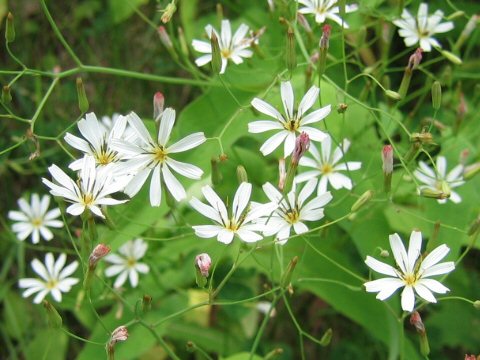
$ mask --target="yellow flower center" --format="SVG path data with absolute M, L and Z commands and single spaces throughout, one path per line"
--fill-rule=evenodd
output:
M 236 224 L 234 219 L 233 218 L 229 220 L 228 221 L 226 225 L 225 223 L 225 228 L 230 231 L 235 232 L 238 230 L 239 226 L 240 225 Z
M 33 218 L 31 221 L 31 223 L 33 226 L 37 228 L 41 226 L 42 224 L 42 219 L 38 218 Z
M 46 284 L 46 288 L 50 290 L 56 288 L 58 283 L 59 282 L 55 279 L 50 279 Z
M 103 165 L 109 164 L 115 160 L 115 154 L 111 152 L 110 153 L 108 152 L 103 151 L 99 154 L 97 154 L 96 159 L 98 164 Z
M 405 276 L 404 274 L 404 279 L 403 279 L 406 285 L 411 286 L 415 285 L 417 279 L 415 275 L 416 274 L 406 274 Z
M 333 166 L 331 164 L 327 163 L 326 163 L 321 166 L 320 170 L 323 174 L 327 174 L 332 172 L 333 170 Z
M 86 207 L 90 207 L 94 202 L 94 198 L 92 194 L 84 194 L 83 197 L 83 202 Z
M 154 159 L 159 163 L 163 163 L 168 156 L 168 154 L 162 146 L 158 147 L 154 150 Z
M 284 124 L 284 128 L 289 131 L 292 132 L 296 132 L 300 126 L 300 124 L 298 120 L 296 119 L 290 119 Z
M 231 57 L 232 53 L 232 51 L 228 48 L 226 48 L 221 50 L 221 54 L 222 58 L 223 58 L 227 59 Z
M 127 264 L 126 264 L 128 268 L 134 268 L 136 264 L 136 259 L 134 258 L 128 258 L 127 260 Z
M 299 218 L 299 214 L 297 210 L 295 209 L 290 211 L 285 214 L 284 218 L 288 223 L 293 224 L 298 222 Z

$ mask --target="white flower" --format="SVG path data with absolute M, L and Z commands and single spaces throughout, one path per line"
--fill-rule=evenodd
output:
M 436 171 L 432 170 L 424 161 L 419 161 L 419 166 L 413 173 L 417 179 L 427 185 L 422 185 L 418 187 L 419 192 L 425 189 L 429 189 L 437 192 L 439 191 L 444 193 L 447 188 L 450 194 L 449 199 L 455 203 L 460 203 L 462 199 L 459 194 L 450 189 L 460 186 L 464 184 L 463 175 L 464 166 L 460 164 L 453 168 L 448 174 L 446 173 L 447 165 L 446 158 L 443 156 L 438 156 L 436 163 Z M 447 199 L 439 199 L 438 202 L 442 204 L 447 202 Z
M 66 255 L 62 253 L 56 261 L 52 253 L 47 253 L 45 257 L 45 266 L 37 259 L 32 260 L 31 264 L 32 268 L 42 279 L 32 278 L 23 278 L 19 280 L 19 287 L 27 289 L 22 293 L 23 297 L 28 297 L 34 293 L 38 293 L 32 301 L 37 304 L 41 302 L 49 292 L 55 301 L 60 302 L 62 301 L 62 292 L 65 293 L 70 291 L 71 287 L 79 282 L 80 279 L 68 277 L 74 273 L 78 266 L 78 262 L 76 260 L 64 268 L 66 261 Z
M 128 278 L 132 287 L 136 287 L 138 284 L 138 273 L 142 273 L 145 274 L 149 272 L 149 266 L 144 263 L 138 262 L 145 254 L 149 245 L 141 239 L 139 238 L 128 242 L 121 246 L 118 251 L 122 256 L 115 254 L 110 254 L 105 257 L 105 261 L 112 263 L 113 265 L 105 269 L 106 276 L 111 277 L 118 275 L 114 283 L 114 287 L 117 288 L 122 286 Z
M 12 230 L 16 233 L 18 239 L 22 241 L 26 239 L 31 234 L 32 243 L 37 244 L 41 236 L 48 241 L 53 238 L 53 233 L 47 228 L 50 227 L 59 228 L 63 227 L 63 222 L 56 219 L 61 215 L 60 210 L 57 208 L 48 211 L 50 200 L 50 196 L 46 195 L 42 196 L 41 201 L 38 194 L 35 193 L 31 195 L 31 203 L 29 204 L 25 199 L 21 198 L 18 201 L 18 205 L 21 211 L 9 211 L 8 218 L 17 222 L 12 226 Z
M 421 254 L 422 236 L 420 231 L 412 231 L 407 252 L 398 234 L 394 234 L 389 236 L 390 245 L 398 268 L 392 267 L 367 255 L 365 262 L 370 268 L 379 273 L 392 276 L 388 278 L 384 278 L 368 282 L 364 284 L 367 292 L 378 292 L 376 298 L 380 300 L 384 300 L 391 296 L 397 289 L 404 287 L 401 296 L 401 304 L 404 311 L 412 312 L 415 304 L 415 293 L 428 302 L 436 303 L 436 300 L 432 292 L 443 294 L 450 290 L 436 280 L 430 279 L 431 276 L 445 274 L 453 271 L 455 267 L 453 262 L 447 262 L 439 263 L 448 253 L 451 250 L 444 244 L 439 246 L 422 259 Z
M 246 24 L 241 24 L 233 36 L 229 20 L 222 20 L 221 27 L 221 35 L 210 25 L 207 25 L 205 29 L 209 39 L 211 38 L 213 32 L 217 36 L 221 55 L 222 64 L 220 74 L 224 73 L 229 59 L 236 64 L 240 64 L 243 62 L 243 58 L 250 58 L 254 53 L 249 49 L 252 40 L 245 38 L 249 28 Z M 212 61 L 212 50 L 210 40 L 209 42 L 197 40 L 193 40 L 192 43 L 193 48 L 198 52 L 206 54 L 201 56 L 195 60 L 197 66 L 202 66 Z
M 306 221 L 316 221 L 321 219 L 324 215 L 323 207 L 332 199 L 330 192 L 320 194 L 307 202 L 307 200 L 315 190 L 316 186 L 316 180 L 312 178 L 297 195 L 294 188 L 285 199 L 281 193 L 271 184 L 267 183 L 263 185 L 263 190 L 271 202 L 280 205 L 271 216 L 263 218 L 262 221 L 266 226 L 264 233 L 265 236 L 276 235 L 279 244 L 284 245 L 287 241 L 290 235 L 292 226 L 296 234 L 301 234 L 306 232 L 310 229 L 303 223 Z
M 124 191 L 131 197 L 138 193 L 152 171 L 153 171 L 150 186 L 150 202 L 152 206 L 161 206 L 162 181 L 175 200 L 180 201 L 186 197 L 185 189 L 179 181 L 175 178 L 170 169 L 190 179 L 199 179 L 204 172 L 194 165 L 174 160 L 170 155 L 189 150 L 198 146 L 206 141 L 204 133 L 200 132 L 191 134 L 169 146 L 167 144 L 170 139 L 171 132 L 175 122 L 175 110 L 168 108 L 162 112 L 157 138 L 153 139 L 140 118 L 133 112 L 128 115 L 128 121 L 136 132 L 139 138 L 139 144 L 133 144 L 119 139 L 113 142 L 115 148 L 125 153 L 129 160 L 119 165 L 119 172 L 123 168 L 126 173 L 130 169 L 137 168 L 136 172 Z
M 82 160 L 82 167 L 79 173 L 79 177 L 78 184 L 69 177 L 65 172 L 55 165 L 50 166 L 49 170 L 54 181 L 54 183 L 44 178 L 42 179 L 43 183 L 49 187 L 51 195 L 63 197 L 68 202 L 73 203 L 65 210 L 70 214 L 76 216 L 80 215 L 87 209 L 98 216 L 104 218 L 100 206 L 105 205 L 117 205 L 125 202 L 128 200 L 117 200 L 108 196 L 114 193 L 121 191 L 125 186 L 126 178 L 121 178 L 116 181 L 114 180 L 110 165 L 99 168 L 95 168 L 95 159 L 91 156 L 85 156 Z
M 420 47 L 426 52 L 430 52 L 432 47 L 441 47 L 441 44 L 432 36 L 438 33 L 444 33 L 454 29 L 454 24 L 450 21 L 442 23 L 443 15 L 443 11 L 437 10 L 433 15 L 428 16 L 428 3 L 421 3 L 418 9 L 418 13 L 416 18 L 413 17 L 407 9 L 403 9 L 401 19 L 394 20 L 393 23 L 399 28 L 399 35 L 404 38 L 405 45 L 409 47 L 419 43 Z
M 260 148 L 263 155 L 267 155 L 274 151 L 284 141 L 284 158 L 291 154 L 295 146 L 296 134 L 304 132 L 308 134 L 311 141 L 322 141 L 327 135 L 318 129 L 306 125 L 318 122 L 325 118 L 331 112 L 331 106 L 329 105 L 314 111 L 307 115 L 304 115 L 315 103 L 319 95 L 319 88 L 315 86 L 311 87 L 302 99 L 296 111 L 294 107 L 294 95 L 291 83 L 288 81 L 281 83 L 281 98 L 285 113 L 285 117 L 270 104 L 258 98 L 253 99 L 251 103 L 256 110 L 275 119 L 277 121 L 263 120 L 248 123 L 248 130 L 252 133 L 259 133 L 271 130 L 277 130 L 278 132 L 267 140 Z
M 334 21 L 341 26 L 348 28 L 347 22 L 345 22 L 337 15 L 340 11 L 339 6 L 334 6 L 339 0 L 297 0 L 298 3 L 304 5 L 305 7 L 299 9 L 298 11 L 303 14 L 315 14 L 315 21 L 320 24 L 325 22 L 326 19 L 330 19 Z M 345 13 L 355 12 L 359 7 L 355 4 L 350 5 L 345 5 Z
M 266 204 L 250 203 L 250 199 L 252 188 L 250 183 L 243 182 L 239 187 L 233 199 L 231 216 L 230 216 L 224 203 L 210 186 L 203 186 L 202 191 L 203 195 L 210 205 L 206 205 L 194 197 L 190 201 L 191 206 L 200 213 L 214 221 L 217 225 L 206 225 L 192 226 L 197 236 L 205 238 L 217 237 L 218 241 L 227 244 L 231 243 L 235 235 L 245 242 L 255 242 L 260 240 L 264 237 L 256 232 L 264 230 L 264 224 L 253 223 L 258 219 L 271 213 L 279 205 L 270 203 Z
M 87 113 L 85 118 L 80 120 L 77 125 L 82 135 L 86 140 L 73 135 L 69 133 L 65 135 L 64 140 L 73 147 L 81 151 L 86 155 L 93 156 L 97 164 L 101 166 L 113 163 L 116 163 L 122 159 L 122 154 L 111 148 L 112 139 L 123 139 L 127 124 L 127 118 L 120 115 L 116 117 L 110 128 L 107 128 L 105 124 L 98 121 L 95 113 Z M 83 159 L 79 159 L 71 163 L 69 167 L 73 170 L 81 170 Z
M 316 169 L 302 173 L 295 178 L 295 182 L 301 182 L 320 177 L 318 184 L 318 194 L 322 194 L 326 192 L 329 183 L 335 189 L 345 188 L 350 190 L 353 186 L 352 180 L 347 176 L 339 172 L 342 171 L 353 171 L 361 168 L 361 162 L 350 162 L 338 163 L 348 150 L 350 143 L 346 138 L 340 145 L 331 153 L 332 143 L 331 136 L 327 136 L 321 143 L 321 154 L 315 146 L 311 145 L 309 150 L 314 159 L 305 156 L 300 159 L 299 165 Z

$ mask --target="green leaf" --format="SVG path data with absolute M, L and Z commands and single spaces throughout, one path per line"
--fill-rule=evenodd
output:
M 129 18 L 135 11 L 138 8 L 142 5 L 147 3 L 149 0 L 109 0 L 109 4 L 110 10 L 114 23 L 118 23 L 123 21 Z

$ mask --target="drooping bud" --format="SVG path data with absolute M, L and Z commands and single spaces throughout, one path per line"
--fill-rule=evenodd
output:
M 222 66 L 222 60 L 221 51 L 219 46 L 219 42 L 215 32 L 212 31 L 210 42 L 211 42 L 212 55 L 212 59 L 211 64 L 213 73 L 217 74 L 220 73 Z
M 11 102 L 12 100 L 11 92 L 10 90 L 10 86 L 6 85 L 2 87 L 2 102 L 5 104 L 7 104 Z
M 212 157 L 211 162 L 211 168 L 212 170 L 211 175 L 211 179 L 213 186 L 218 185 L 222 182 L 223 178 L 222 174 L 219 168 L 219 161 L 216 157 Z
M 86 112 L 89 108 L 89 104 L 87 96 L 85 90 L 82 79 L 81 77 L 77 77 L 76 82 L 78 101 L 79 108 L 82 114 Z
M 89 258 L 89 267 L 94 269 L 97 265 L 100 260 L 108 254 L 112 250 L 107 245 L 103 244 L 98 244 L 94 249 L 90 255 Z
M 292 164 L 298 165 L 299 161 L 301 158 L 309 148 L 310 144 L 310 141 L 309 136 L 306 132 L 302 132 L 297 138 L 296 141 L 294 151 L 293 151 L 291 160 Z
M 428 356 L 430 352 L 430 350 L 428 340 L 426 333 L 425 327 L 423 323 L 419 313 L 416 311 L 414 311 L 411 316 L 410 319 L 410 324 L 411 324 L 415 327 L 418 334 L 419 334 L 420 340 L 420 351 L 423 356 Z
M 109 360 L 114 360 L 114 352 L 115 348 L 114 347 L 116 343 L 122 341 L 126 341 L 128 338 L 128 331 L 126 327 L 125 326 L 121 326 L 119 327 L 118 327 L 112 332 L 111 337 L 109 341 L 106 346 L 107 356 Z
M 382 166 L 384 178 L 384 192 L 389 193 L 391 189 L 392 176 L 393 170 L 393 147 L 390 145 L 386 145 L 383 147 L 382 154 Z
M 145 314 L 149 312 L 151 308 L 152 298 L 152 296 L 144 294 L 142 300 L 142 313 Z
M 408 90 L 413 71 L 413 70 L 417 68 L 420 63 L 422 59 L 422 54 L 423 50 L 421 48 L 417 48 L 414 54 L 411 55 L 409 59 L 407 67 L 406 67 L 398 93 L 400 94 L 401 98 L 405 98 L 406 95 Z
M 58 312 L 55 308 L 49 301 L 45 300 L 43 300 L 43 305 L 46 311 L 48 324 L 51 328 L 56 329 L 60 328 L 61 327 L 63 322 L 62 318 Z
M 432 105 L 434 109 L 435 110 L 439 110 L 441 105 L 442 96 L 442 92 L 441 85 L 439 81 L 435 81 L 432 86 Z
M 296 67 L 297 65 L 296 55 L 296 51 L 295 36 L 293 28 L 289 26 L 287 30 L 286 52 L 286 64 L 287 68 L 291 74 Z
M 329 45 L 329 40 L 331 32 L 331 26 L 327 24 L 323 26 L 323 31 L 322 35 L 320 39 L 319 46 L 320 50 L 319 55 L 318 70 L 319 78 L 321 79 L 325 71 L 326 65 L 326 61 Z
M 204 253 L 196 256 L 195 261 L 195 275 L 197 286 L 204 289 L 207 284 L 207 279 L 209 275 L 209 271 L 211 266 L 211 259 L 208 254 Z
M 236 169 L 238 183 L 241 184 L 244 182 L 248 182 L 248 175 L 244 166 L 240 165 L 238 165 Z
M 280 158 L 279 161 L 279 176 L 278 189 L 282 192 L 285 185 L 285 183 L 287 174 L 286 171 L 285 160 L 284 158 Z
M 211 265 L 212 262 L 210 257 L 207 253 L 203 253 L 198 255 L 197 255 L 195 259 L 195 265 L 202 275 L 202 276 L 207 277 L 209 276 L 209 272 Z
M 356 212 L 360 209 L 366 204 L 370 201 L 374 194 L 375 193 L 371 190 L 368 190 L 362 194 L 357 201 L 353 204 L 351 208 L 351 212 Z
M 153 101 L 153 117 L 155 121 L 156 122 L 160 121 L 160 118 L 163 112 L 165 99 L 164 100 L 164 96 L 161 92 L 157 92 L 154 94 Z
M 11 12 L 9 12 L 7 16 L 5 34 L 5 38 L 7 43 L 10 43 L 14 41 L 16 39 L 15 38 L 14 18 Z
M 320 345 L 325 347 L 329 345 L 331 341 L 333 333 L 333 331 L 330 327 L 324 334 L 320 340 Z
M 281 283 L 282 288 L 287 288 L 290 284 L 293 273 L 298 261 L 298 256 L 295 256 L 290 262 L 288 265 L 286 270 L 285 273 L 284 273 L 280 283 Z
M 171 19 L 176 10 L 176 8 L 175 1 L 172 1 L 172 2 L 168 4 L 164 10 L 162 10 L 163 14 L 161 18 L 161 21 L 164 23 L 168 23 Z
M 445 58 L 451 62 L 456 65 L 461 65 L 463 62 L 461 58 L 451 52 L 450 52 L 446 50 L 440 50 L 440 52 Z

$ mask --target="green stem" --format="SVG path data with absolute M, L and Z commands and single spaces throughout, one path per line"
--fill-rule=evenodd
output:
M 48 89 L 37 108 L 36 111 L 31 120 L 30 125 L 31 132 L 34 133 L 34 129 L 36 121 L 37 120 L 47 101 L 52 92 L 59 80 L 59 78 L 55 78 L 50 85 Z

